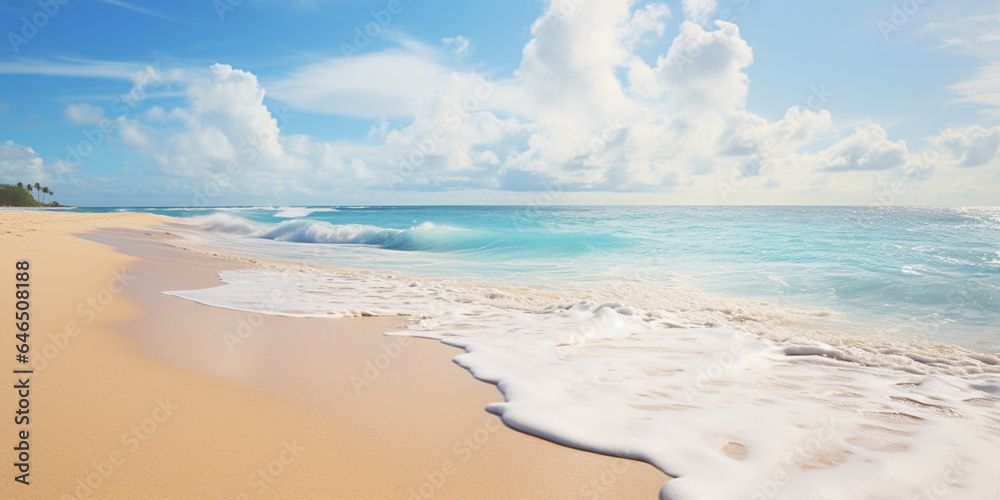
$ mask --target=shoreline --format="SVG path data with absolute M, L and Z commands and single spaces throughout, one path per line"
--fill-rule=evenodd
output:
M 619 312 L 617 304 L 636 305 L 631 296 L 580 301 L 574 290 L 557 300 L 541 299 L 555 307 L 537 314 L 535 288 L 518 290 L 457 279 L 423 279 L 391 270 L 366 272 L 307 263 L 304 267 L 318 267 L 316 274 L 307 270 L 291 283 L 273 269 L 223 273 L 227 286 L 179 293 L 190 300 L 253 312 L 270 311 L 267 295 L 275 290 L 294 290 L 295 300 L 278 308 L 289 315 L 316 316 L 408 314 L 431 319 L 414 326 L 427 335 L 468 350 L 455 360 L 481 380 L 499 384 L 510 401 L 489 408 L 517 429 L 564 445 L 621 456 L 637 457 L 683 478 L 665 483 L 664 496 L 734 498 L 762 492 L 759 480 L 778 469 L 787 474 L 784 489 L 789 497 L 815 490 L 869 492 L 874 496 L 919 495 L 933 470 L 952 466 L 946 457 L 960 457 L 963 473 L 959 486 L 980 493 L 994 487 L 988 443 L 995 440 L 997 363 L 981 355 L 962 360 L 952 356 L 926 357 L 892 343 L 874 351 L 852 346 L 772 341 L 736 327 L 685 329 L 679 321 L 669 325 L 672 300 L 665 301 L 666 312 L 641 306 Z M 309 247 L 297 239 L 304 229 L 294 225 L 295 231 L 270 233 L 258 228 L 250 235 L 278 242 L 242 245 L 244 238 L 208 237 L 208 247 L 247 249 L 256 257 L 308 254 Z M 580 325 L 590 327 L 586 341 L 565 348 Z M 216 235 L 218 223 L 196 223 Z M 352 260 L 316 258 L 315 262 L 333 261 L 351 266 Z M 305 223 L 322 235 L 323 223 Z M 766 318 L 765 324 L 781 323 L 783 316 Z M 884 477 L 893 477 L 894 488 L 887 489 Z M 710 310 L 733 314 L 713 304 Z M 620 336 L 622 330 L 639 335 Z
M 29 254 L 40 275 L 35 289 L 61 288 L 59 300 L 35 300 L 34 310 L 47 313 L 34 330 L 58 335 L 62 324 L 76 321 L 85 327 L 35 376 L 40 387 L 32 404 L 39 417 L 31 426 L 39 438 L 30 497 L 12 490 L 15 499 L 77 494 L 73 486 L 94 476 L 94 463 L 109 463 L 113 474 L 101 476 L 95 497 L 137 496 L 288 497 L 370 496 L 407 498 L 490 497 L 655 497 L 667 476 L 647 464 L 570 449 L 508 429 L 482 408 L 502 398 L 495 388 L 478 381 L 450 360 L 462 351 L 428 339 L 383 336 L 380 332 L 402 326 L 401 318 L 315 319 L 255 315 L 205 306 L 159 292 L 219 285 L 217 271 L 239 264 L 162 245 L 162 229 L 152 229 L 169 219 L 139 214 L 29 214 L 23 218 L 13 212 L 0 214 L 4 242 L 13 251 Z M 35 335 L 33 348 L 43 350 L 56 337 Z M 85 304 L 94 297 L 101 309 L 83 307 L 84 315 L 66 304 Z M 128 237 L 120 231 L 93 231 L 108 226 L 129 230 Z M 127 441 L 123 433 L 138 425 L 140 431 Z M 225 342 L 225 332 L 231 332 L 243 342 Z M 365 376 L 369 365 L 380 370 L 374 378 Z M 10 229 L 19 217 L 28 227 Z M 117 269 L 121 287 L 110 287 Z M 240 327 L 252 334 L 239 338 Z

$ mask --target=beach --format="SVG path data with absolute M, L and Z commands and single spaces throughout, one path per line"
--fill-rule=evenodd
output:
M 995 2 L 807 2 L 578 0 L 435 2 L 337 0 L 165 2 L 39 0 L 3 3 L 9 55 L 0 64 L 0 372 L 0 462 L 6 464 L 0 499 L 433 499 L 884 500 L 1000 500 L 1000 17 Z
M 915 498 L 954 493 L 964 498 L 994 498 L 1000 433 L 1000 356 L 995 346 L 996 211 L 989 209 L 886 209 L 747 207 L 727 212 L 708 207 L 255 207 L 104 208 L 0 213 L 0 238 L 6 269 L 0 283 L 14 295 L 0 301 L 0 315 L 31 313 L 29 345 L 16 336 L 3 360 L 12 387 L 3 428 L 18 475 L 0 491 L 4 498 L 667 498 Z
M 37 212 L 1 212 L 0 243 L 3 256 L 0 287 L 14 290 L 15 261 L 30 260 L 32 325 L 30 341 L 30 485 L 4 480 L 0 498 L 656 498 L 667 476 L 649 464 L 567 448 L 509 429 L 483 408 L 503 399 L 495 386 L 478 381 L 450 360 L 462 351 L 431 339 L 385 336 L 381 333 L 406 327 L 405 317 L 310 318 L 264 315 L 206 306 L 160 292 L 219 286 L 218 271 L 244 269 L 253 263 L 186 251 L 170 245 L 177 220 L 145 213 L 95 214 Z M 17 434 L 11 418 L 4 418 L 0 429 L 6 446 Z M 4 373 L 25 368 L 5 354 Z M 0 301 L 2 315 L 13 315 L 13 298 Z M 15 400 L 5 397 L 6 414 Z

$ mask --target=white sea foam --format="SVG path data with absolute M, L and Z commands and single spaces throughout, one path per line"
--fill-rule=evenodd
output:
M 306 217 L 314 213 L 331 212 L 335 212 L 339 210 L 332 208 L 317 208 L 295 207 L 280 207 L 274 215 L 274 217 L 283 218 L 299 218 Z
M 291 220 L 275 225 L 259 223 L 250 220 L 221 213 L 194 218 L 193 225 L 198 228 L 218 233 L 281 241 L 319 243 L 335 243 L 376 244 L 383 243 L 404 231 L 356 224 L 334 225 L 323 221 Z
M 498 236 L 484 231 L 473 231 L 446 225 L 438 225 L 428 222 L 406 229 L 399 229 L 359 224 L 332 224 L 326 221 L 305 219 L 290 219 L 277 224 L 265 224 L 222 213 L 193 218 L 192 225 L 200 229 L 222 234 L 285 242 L 306 243 L 367 245 L 393 250 L 440 252 L 470 250 L 487 247 L 498 240 Z M 297 213 L 287 217 L 301 217 Z
M 264 270 L 222 273 L 224 287 L 168 293 L 210 305 L 257 312 L 301 316 L 405 315 L 415 319 L 411 329 L 394 334 L 432 337 L 467 350 L 455 360 L 478 378 L 497 384 L 506 401 L 487 407 L 513 428 L 570 446 L 648 461 L 674 477 L 661 491 L 663 498 L 935 498 L 944 492 L 962 498 L 996 498 L 1000 479 L 1000 357 L 940 345 L 914 349 L 907 345 L 858 341 L 821 342 L 807 335 L 773 334 L 770 339 L 748 332 L 758 324 L 793 323 L 824 316 L 818 311 L 784 311 L 766 304 L 734 303 L 709 307 L 692 295 L 672 309 L 654 308 L 652 294 L 621 285 L 608 292 L 624 298 L 615 304 L 573 299 L 575 291 L 535 291 L 360 271 Z

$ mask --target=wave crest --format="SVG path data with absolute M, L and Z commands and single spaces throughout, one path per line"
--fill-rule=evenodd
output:
M 391 250 L 441 252 L 465 251 L 482 249 L 502 241 L 500 235 L 485 231 L 476 231 L 448 226 L 440 226 L 427 222 L 409 229 L 395 229 L 359 224 L 336 225 L 325 221 L 296 219 L 274 224 L 265 224 L 221 213 L 196 219 L 193 224 L 201 229 L 219 233 L 279 241 L 300 243 L 369 245 Z

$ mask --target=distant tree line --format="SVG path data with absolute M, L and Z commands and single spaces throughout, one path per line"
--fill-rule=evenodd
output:
M 4 184 L 0 184 L 0 206 L 26 207 L 47 206 L 59 206 L 58 202 L 53 201 L 49 202 L 54 193 L 49 187 L 41 186 L 40 183 L 26 184 L 18 181 L 17 185 Z

